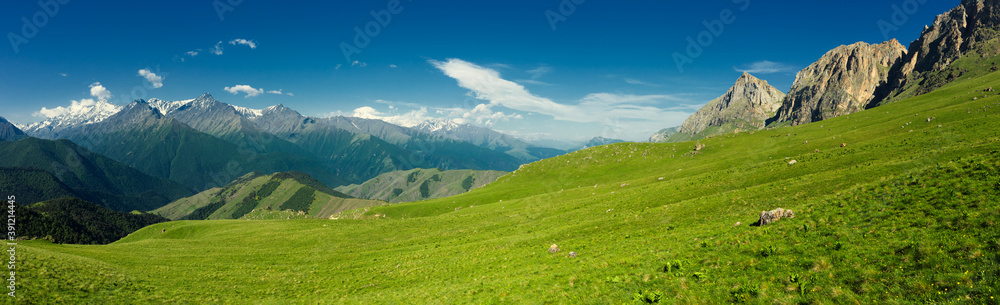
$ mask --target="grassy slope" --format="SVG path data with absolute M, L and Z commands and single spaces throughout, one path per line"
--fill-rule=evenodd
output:
M 1000 99 L 995 95 L 982 99 L 982 88 L 1000 85 L 1000 72 L 977 79 L 966 79 L 929 94 L 866 111 L 813 124 L 704 139 L 705 149 L 692 156 L 693 143 L 608 145 L 534 163 L 482 189 L 451 198 L 371 209 L 377 220 L 185 221 L 152 225 L 108 246 L 60 246 L 38 241 L 21 243 L 18 254 L 24 265 L 20 298 L 39 300 L 82 298 L 87 301 L 140 299 L 157 301 L 282 303 L 289 298 L 303 303 L 442 302 L 493 302 L 620 303 L 632 301 L 635 293 L 662 294 L 668 303 L 717 303 L 740 301 L 787 304 L 803 302 L 868 303 L 958 302 L 997 303 L 1000 184 L 998 178 L 1000 141 Z M 763 228 L 748 226 L 760 211 L 778 207 L 795 209 L 797 216 Z M 564 250 L 549 255 L 550 244 L 557 244 Z M 39 279 L 66 277 L 58 283 Z
M 303 189 L 311 189 L 315 191 L 312 197 L 312 202 L 306 211 L 309 217 L 320 218 L 327 218 L 342 211 L 384 204 L 384 202 L 369 200 L 354 199 L 333 190 L 312 178 L 300 173 L 279 173 L 271 175 L 261 175 L 252 173 L 244 176 L 223 188 L 214 188 L 187 198 L 181 199 L 152 212 L 174 220 L 181 219 L 198 209 L 220 201 L 225 201 L 222 205 L 207 215 L 209 220 L 246 218 L 251 219 L 262 219 L 277 218 L 277 215 L 268 215 L 263 210 L 281 211 L 287 208 L 282 206 L 288 201 L 299 191 Z M 269 194 L 264 197 L 261 193 L 261 188 L 272 181 L 279 181 L 277 187 Z M 243 207 L 245 199 L 253 194 L 257 204 L 250 210 Z
M 448 197 L 464 193 L 492 182 L 506 173 L 498 171 L 486 171 L 460 170 L 442 171 L 438 169 L 416 169 L 405 171 L 397 171 L 383 174 L 362 184 L 337 187 L 336 190 L 354 197 L 381 200 L 389 202 L 407 202 Z

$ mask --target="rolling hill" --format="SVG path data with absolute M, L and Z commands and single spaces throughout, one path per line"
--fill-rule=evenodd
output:
M 250 219 L 273 218 L 279 211 L 290 211 L 295 215 L 311 218 L 328 218 L 343 211 L 381 205 L 386 202 L 353 198 L 338 192 L 307 175 L 297 172 L 278 173 L 270 175 L 263 175 L 255 172 L 243 176 L 224 187 L 210 189 L 190 197 L 178 200 L 154 211 L 154 213 L 173 220 L 184 219 L 202 220 L 207 219 Z
M 358 198 L 370 199 L 396 203 L 403 202 L 409 202 L 448 197 L 464 193 L 491 183 L 507 172 L 497 171 L 486 171 L 460 170 L 442 171 L 438 169 L 416 169 L 407 171 L 399 171 L 383 174 L 362 184 L 336 187 L 336 191 Z

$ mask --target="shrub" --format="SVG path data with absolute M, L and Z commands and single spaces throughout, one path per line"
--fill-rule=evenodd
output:
M 633 300 L 636 301 L 648 304 L 656 304 L 663 300 L 664 296 L 662 292 L 658 291 L 650 291 L 646 290 L 648 291 L 643 291 L 637 292 L 633 294 Z

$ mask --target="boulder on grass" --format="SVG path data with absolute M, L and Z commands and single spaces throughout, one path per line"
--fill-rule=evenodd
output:
M 787 210 L 782 208 L 778 208 L 770 211 L 762 211 L 760 214 L 760 218 L 759 223 L 761 226 L 769 224 L 774 222 L 782 218 L 794 218 L 795 216 L 793 210 Z

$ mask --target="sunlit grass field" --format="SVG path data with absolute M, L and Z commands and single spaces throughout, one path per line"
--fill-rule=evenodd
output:
M 451 198 L 373 208 L 355 220 L 225 220 L 168 222 L 147 227 L 109 246 L 54 245 L 43 241 L 19 242 L 17 299 L 3 298 L 7 303 L 322 303 L 417 303 L 736 303 L 819 304 L 1000 303 L 1000 226 L 1000 97 L 983 89 L 1000 86 L 1000 72 L 964 78 L 934 92 L 858 113 L 806 125 L 720 136 L 695 142 L 664 144 L 624 143 L 598 147 L 530 164 L 484 188 Z M 795 210 L 796 217 L 762 227 L 752 226 L 761 211 L 780 207 Z M 554 243 L 561 251 L 548 252 Z

